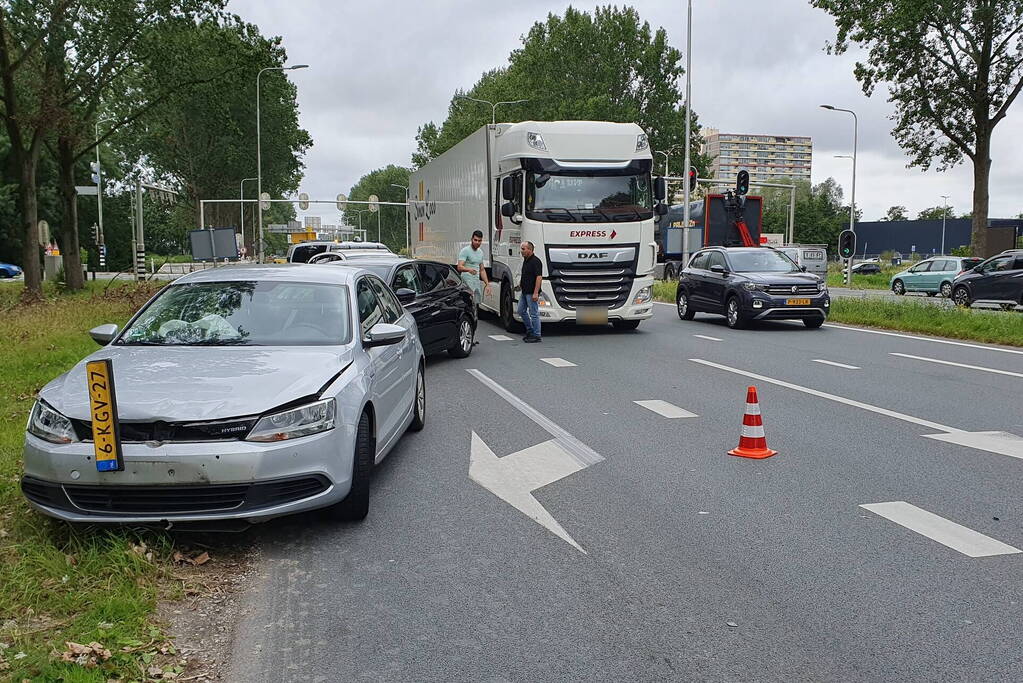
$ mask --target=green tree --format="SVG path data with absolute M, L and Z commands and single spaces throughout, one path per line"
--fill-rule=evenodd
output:
M 954 207 L 950 206 L 936 206 L 934 207 L 926 208 L 918 213 L 917 220 L 941 220 L 943 217 L 947 219 L 955 218 Z
M 887 212 L 885 217 L 881 220 L 894 221 L 901 221 L 908 220 L 907 207 L 899 205 L 890 207 Z
M 460 95 L 494 102 L 527 99 L 526 103 L 502 106 L 497 113 L 501 122 L 532 120 L 600 120 L 637 123 L 647 132 L 653 150 L 666 150 L 684 146 L 684 112 L 679 84 L 684 73 L 679 52 L 668 45 L 665 29 L 652 30 L 648 22 L 642 22 L 635 8 L 599 7 L 592 14 L 569 7 L 563 16 L 549 14 L 545 22 L 537 22 L 522 39 L 522 46 L 511 53 L 506 66 L 486 72 L 468 92 L 456 92 L 449 106 L 447 119 L 439 127 L 431 121 L 419 128 L 413 162 L 417 167 L 451 147 L 472 132 L 491 121 L 491 107 L 464 99 Z M 693 112 L 691 156 L 702 177 L 708 176 L 710 159 L 701 154 L 702 139 L 697 116 Z
M 410 169 L 401 166 L 389 165 L 364 175 L 351 189 L 348 194 L 349 199 L 355 201 L 367 201 L 370 195 L 376 195 L 381 202 L 405 202 L 409 179 Z M 405 207 L 395 206 L 380 206 L 377 213 L 368 212 L 362 214 L 361 223 L 367 234 L 368 239 L 374 242 L 377 238 L 377 221 L 379 220 L 381 240 L 395 252 L 405 248 L 407 243 L 407 221 Z M 369 207 L 361 204 L 349 204 L 343 215 L 345 222 L 352 227 L 360 224 L 359 211 L 364 211 Z
M 811 0 L 811 4 L 830 13 L 837 22 L 837 41 L 828 49 L 842 54 L 852 42 L 867 48 L 867 60 L 856 64 L 855 74 L 867 96 L 872 94 L 878 84 L 884 84 L 896 109 L 893 135 L 910 156 L 910 164 L 927 170 L 933 163 L 943 170 L 970 158 L 974 173 L 972 244 L 975 254 L 986 256 L 992 133 L 1023 89 L 1023 0 L 862 0 L 850 3 L 844 0 Z
M 829 245 L 829 249 L 833 254 L 837 248 L 838 234 L 849 226 L 849 205 L 843 205 L 843 189 L 832 177 L 828 179 L 811 188 L 806 181 L 799 181 L 800 189 L 797 194 L 795 238 L 798 243 L 821 244 Z

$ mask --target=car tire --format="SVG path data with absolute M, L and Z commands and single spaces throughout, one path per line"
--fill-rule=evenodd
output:
M 447 350 L 450 357 L 457 358 L 466 358 L 471 354 L 475 339 L 475 328 L 473 327 L 471 319 L 467 316 L 463 315 L 460 319 L 457 327 L 458 333 L 453 345 Z
M 413 418 L 408 430 L 416 432 L 420 431 L 425 427 L 426 411 L 426 389 L 424 368 L 421 363 L 417 371 L 416 387 L 413 408 Z
M 687 321 L 693 320 L 695 315 L 695 311 L 692 306 L 688 292 L 680 286 L 677 291 L 676 300 L 676 309 L 680 320 Z
M 969 291 L 965 286 L 959 286 L 954 289 L 952 299 L 955 305 L 962 307 L 969 308 L 972 303 Z
M 906 291 L 905 285 L 902 280 L 895 280 L 892 284 L 892 290 L 895 295 L 901 296 L 905 295 Z
M 940 286 L 940 293 L 942 297 L 947 298 L 951 298 L 952 294 L 952 284 L 949 282 L 943 282 Z
M 637 329 L 641 321 L 637 320 L 617 320 L 612 321 L 613 329 L 625 331 Z
M 501 323 L 505 330 L 513 334 L 521 332 L 524 328 L 521 323 L 517 322 L 514 318 L 514 301 L 512 293 L 512 286 L 508 280 L 502 281 L 502 287 L 500 309 L 500 317 Z
M 825 317 L 819 316 L 820 317 L 808 318 L 804 318 L 803 322 L 806 327 L 810 329 L 818 329 L 823 325 L 825 321 Z
M 726 322 L 729 328 L 734 329 L 742 329 L 746 327 L 748 322 L 744 312 L 742 310 L 737 297 L 733 295 L 727 299 L 725 307 Z
M 345 522 L 362 521 L 368 515 L 370 498 L 370 481 L 374 464 L 375 452 L 371 420 L 368 411 L 364 411 L 358 423 L 352 472 L 351 487 L 345 499 L 327 509 L 327 516 L 334 521 Z

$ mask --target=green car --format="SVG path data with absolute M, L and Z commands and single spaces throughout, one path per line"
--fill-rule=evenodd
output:
M 949 257 L 941 256 L 923 260 L 910 268 L 893 275 L 890 283 L 892 291 L 897 295 L 903 295 L 909 292 L 926 292 L 930 297 L 940 293 L 943 297 L 950 298 L 952 293 L 952 283 L 957 275 L 976 266 L 983 259 L 966 257 Z

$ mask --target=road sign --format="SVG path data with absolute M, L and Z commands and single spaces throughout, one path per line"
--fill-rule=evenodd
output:
M 268 192 L 263 192 L 260 196 L 260 208 L 264 211 L 270 210 L 270 196 Z
M 92 196 L 98 195 L 98 187 L 94 185 L 88 185 L 84 186 L 75 186 L 76 193 L 79 195 L 87 196 L 91 195 Z
M 303 192 L 299 194 L 299 209 L 304 211 L 309 209 L 309 195 Z
M 377 212 L 379 209 L 379 199 L 377 195 L 373 194 L 368 197 L 369 206 L 368 207 L 369 211 L 373 212 Z
M 336 196 L 337 206 L 338 211 L 345 211 L 346 205 L 348 199 L 346 194 L 341 193 Z

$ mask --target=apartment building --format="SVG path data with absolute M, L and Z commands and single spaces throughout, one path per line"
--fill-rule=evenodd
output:
M 812 140 L 807 136 L 793 136 L 727 133 L 708 128 L 703 130 L 704 142 L 703 152 L 713 158 L 712 171 L 715 178 L 733 178 L 738 171 L 745 170 L 749 172 L 752 182 L 770 182 L 784 179 L 811 180 Z

